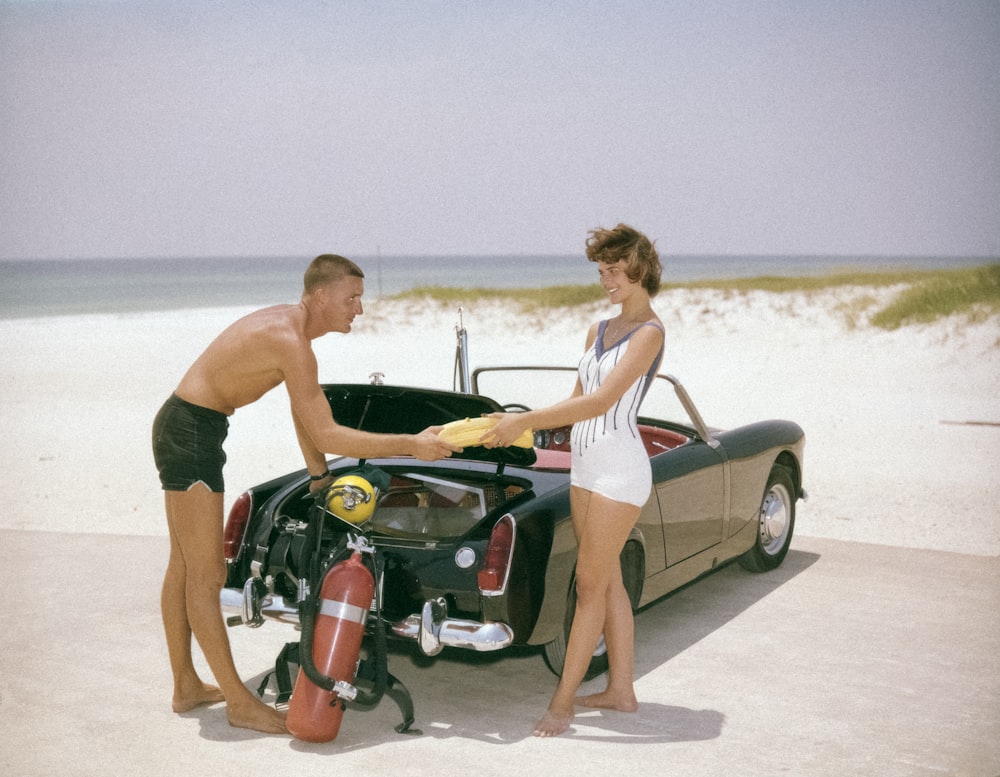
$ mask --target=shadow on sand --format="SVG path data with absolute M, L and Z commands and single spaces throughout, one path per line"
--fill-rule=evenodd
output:
M 421 736 L 439 739 L 464 738 L 488 744 L 510 744 L 530 737 L 533 722 L 545 706 L 556 679 L 546 668 L 539 648 L 512 648 L 495 654 L 448 650 L 433 659 L 422 655 L 413 645 L 392 643 L 389 659 L 390 671 L 402 679 L 413 694 L 416 713 L 414 728 Z M 647 606 L 636 614 L 636 679 L 660 667 L 716 631 L 817 562 L 818 554 L 791 550 L 780 568 L 764 574 L 753 574 L 731 563 Z M 580 710 L 569 733 L 573 738 L 614 743 L 653 744 L 708 740 L 720 736 L 726 715 L 713 709 L 697 710 L 641 700 L 638 714 L 596 710 Z M 330 754 L 361 750 L 406 737 L 394 731 L 401 718 L 398 707 L 387 697 L 372 711 L 348 710 L 340 736 L 331 743 L 317 745 L 290 740 L 292 750 Z M 186 714 L 201 718 L 201 736 L 212 741 L 244 741 L 266 735 L 230 728 L 223 707 L 218 705 Z M 257 688 L 267 673 L 261 673 L 246 684 Z M 499 692 L 509 696 L 501 706 L 494 703 Z M 484 699 L 489 699 L 492 712 L 484 710 Z M 267 692 L 264 700 L 273 701 L 273 693 Z M 355 718 L 365 719 L 361 726 Z

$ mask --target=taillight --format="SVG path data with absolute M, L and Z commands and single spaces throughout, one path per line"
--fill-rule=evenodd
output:
M 506 588 L 513 551 L 515 535 L 515 523 L 513 517 L 509 514 L 505 514 L 497 523 L 492 530 L 482 567 L 478 573 L 478 585 L 483 596 L 498 596 L 503 594 Z
M 224 557 L 228 560 L 232 560 L 237 557 L 244 538 L 250 517 L 252 513 L 253 502 L 251 492 L 244 492 L 234 503 L 231 508 L 226 523 L 224 533 Z

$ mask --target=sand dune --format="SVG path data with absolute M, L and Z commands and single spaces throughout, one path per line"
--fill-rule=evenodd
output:
M 805 481 L 810 498 L 799 510 L 798 532 L 802 535 L 1000 556 L 1000 405 L 995 398 L 1000 376 L 1000 320 L 972 323 L 960 318 L 888 332 L 870 327 L 858 302 L 894 291 L 853 288 L 807 295 L 680 290 L 665 292 L 653 301 L 667 328 L 667 349 L 662 371 L 681 377 L 709 424 L 724 428 L 776 416 L 797 421 L 807 433 Z M 101 315 L 0 321 L 0 428 L 5 442 L 0 457 L 7 508 L 0 515 L 0 528 L 165 536 L 161 496 L 150 453 L 149 430 L 153 416 L 191 361 L 224 326 L 248 310 L 233 308 L 113 316 Z M 349 335 L 329 335 L 315 342 L 322 381 L 367 381 L 371 372 L 383 372 L 390 383 L 451 388 L 457 310 L 418 300 L 374 301 Z M 614 313 L 604 306 L 525 313 L 508 304 L 478 302 L 464 310 L 473 366 L 534 363 L 575 366 L 589 322 Z M 246 486 L 301 466 L 284 392 L 280 388 L 234 416 L 228 445 L 227 504 Z

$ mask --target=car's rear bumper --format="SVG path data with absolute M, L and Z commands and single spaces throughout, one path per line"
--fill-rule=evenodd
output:
M 415 613 L 400 621 L 386 623 L 395 637 L 416 640 L 425 655 L 436 655 L 446 646 L 482 652 L 499 650 L 507 647 L 513 643 L 513 630 L 506 624 L 498 622 L 482 622 L 447 617 L 447 603 L 442 599 L 427 600 L 420 613 Z M 259 591 L 263 586 L 251 578 L 242 590 L 223 587 L 220 596 L 220 605 L 229 625 L 260 626 L 267 620 L 296 625 L 300 624 L 297 604 L 281 596 Z
M 389 624 L 395 636 L 417 640 L 422 651 L 427 655 L 435 655 L 445 647 L 455 647 L 482 652 L 498 650 L 508 647 L 513 642 L 513 630 L 506 624 L 498 622 L 481 622 L 463 619 L 448 618 L 446 600 L 438 599 L 425 601 L 421 613 L 412 615 L 401 621 Z

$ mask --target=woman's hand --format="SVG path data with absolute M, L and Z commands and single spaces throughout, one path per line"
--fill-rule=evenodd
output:
M 530 425 L 525 413 L 492 413 L 487 416 L 497 422 L 481 439 L 486 447 L 508 447 L 514 443 Z

